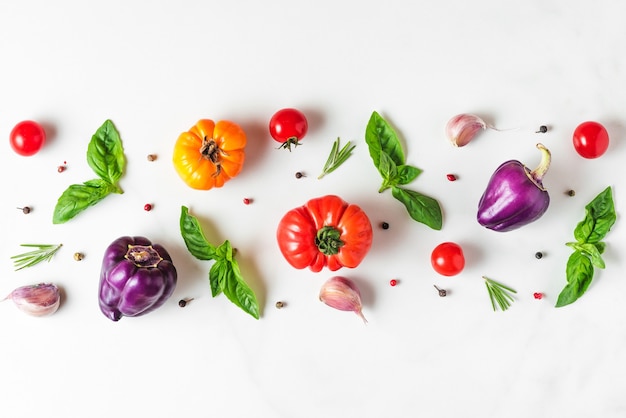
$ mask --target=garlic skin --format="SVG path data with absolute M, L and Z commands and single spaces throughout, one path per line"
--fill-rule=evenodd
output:
M 469 143 L 479 131 L 489 128 L 486 122 L 476 115 L 468 114 L 459 114 L 450 119 L 446 125 L 445 130 L 446 136 L 455 147 L 463 147 Z
M 41 283 L 34 285 L 22 286 L 12 291 L 5 299 L 11 299 L 20 310 L 32 316 L 41 317 L 51 315 L 57 311 L 60 305 L 60 293 L 59 289 L 56 285 L 48 283 Z
M 354 312 L 366 323 L 368 323 L 362 312 L 362 306 L 360 292 L 355 283 L 349 279 L 341 276 L 334 276 L 324 283 L 320 291 L 319 297 L 320 301 L 333 308 L 343 311 L 350 311 Z

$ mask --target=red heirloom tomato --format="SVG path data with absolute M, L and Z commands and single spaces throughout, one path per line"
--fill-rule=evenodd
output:
M 589 159 L 597 158 L 603 155 L 609 147 L 609 138 L 607 130 L 599 123 L 591 121 L 587 121 L 579 125 L 575 130 L 573 136 L 573 141 L 574 147 L 578 154 L 583 157 Z
M 342 267 L 354 268 L 359 265 L 366 255 L 371 247 L 373 235 L 372 226 L 365 212 L 357 205 L 349 204 L 336 195 L 328 195 L 322 197 L 311 199 L 303 206 L 293 209 L 286 213 L 279 223 L 277 231 L 277 239 L 280 250 L 287 261 L 294 267 L 298 269 L 309 267 L 312 272 L 319 272 L 325 265 L 330 271 L 335 271 Z
M 174 146 L 173 159 L 174 167 L 181 178 L 186 184 L 195 189 L 208 190 L 214 187 L 218 188 L 223 186 L 225 182 L 239 174 L 243 166 L 245 155 L 246 136 L 243 130 L 235 123 L 228 121 L 221 121 L 215 122 L 208 119 L 201 119 L 187 131 L 180 134 Z
M 300 140 L 304 137 L 308 130 L 308 123 L 304 114 L 296 109 L 290 108 L 286 108 L 280 110 L 273 115 L 269 124 L 269 130 L 271 135 L 274 140 L 282 144 L 280 148 L 285 148 L 291 150 L 292 145 L 296 146 L 300 144 Z
M 38 152 L 43 146 L 46 139 L 46 135 L 44 129 L 36 122 L 27 120 L 19 123 L 14 127 L 10 134 L 10 143 L 14 151 L 20 155 L 25 156 L 31 156 Z
M 445 242 L 440 244 L 432 251 L 431 258 L 431 263 L 435 271 L 440 274 L 446 276 L 453 276 L 459 274 L 463 269 L 465 265 L 465 258 L 462 249 L 458 244 L 451 242 Z

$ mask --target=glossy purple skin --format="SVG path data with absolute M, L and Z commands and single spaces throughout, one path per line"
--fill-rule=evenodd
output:
M 161 245 L 153 244 L 145 237 L 132 237 L 126 236 L 119 238 L 109 245 L 104 254 L 100 276 L 99 293 L 99 300 L 100 308 L 104 315 L 113 321 L 118 321 L 124 316 L 138 316 L 146 314 L 158 308 L 172 295 L 177 283 L 177 272 L 167 251 Z M 140 266 L 125 257 L 131 248 L 138 249 L 143 248 L 134 246 L 146 246 L 161 258 L 146 260 L 151 266 Z
M 504 232 L 514 230 L 537 220 L 545 213 L 548 208 L 550 200 L 548 192 L 543 187 L 542 182 L 532 178 L 530 170 L 518 161 L 512 160 L 500 165 L 490 178 L 488 185 L 479 202 L 477 217 L 479 224 L 495 231 Z

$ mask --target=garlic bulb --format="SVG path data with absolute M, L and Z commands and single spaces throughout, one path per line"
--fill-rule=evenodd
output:
M 368 323 L 362 312 L 362 306 L 360 292 L 355 283 L 345 277 L 335 276 L 325 282 L 320 291 L 319 299 L 327 305 L 338 310 L 355 312 L 366 323 Z
M 459 147 L 467 145 L 479 131 L 489 128 L 491 127 L 479 117 L 471 114 L 459 114 L 450 119 L 446 125 L 445 130 L 447 137 L 454 146 Z
M 60 293 L 58 287 L 53 284 L 41 283 L 36 285 L 22 286 L 12 291 L 4 300 L 11 299 L 20 310 L 30 315 L 39 317 L 51 315 L 56 312 L 60 304 Z

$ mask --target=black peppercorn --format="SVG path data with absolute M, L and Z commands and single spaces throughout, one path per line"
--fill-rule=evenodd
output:
M 184 307 L 193 299 L 180 299 L 178 303 L 179 307 L 183 308 Z
M 296 172 L 295 175 L 296 178 L 299 179 L 305 176 L 304 175 L 302 172 Z
M 390 225 L 388 224 L 390 223 L 384 222 L 381 223 L 381 228 L 385 230 L 389 229 Z
M 29 214 L 31 212 L 31 208 L 27 206 L 26 206 L 22 208 L 16 208 L 20 210 L 25 214 Z
M 548 129 L 547 126 L 543 125 L 542 124 L 539 128 L 539 130 L 535 133 L 546 133 Z
M 536 252 L 535 254 L 535 258 L 537 259 L 541 259 L 543 257 L 543 253 L 541 252 Z

